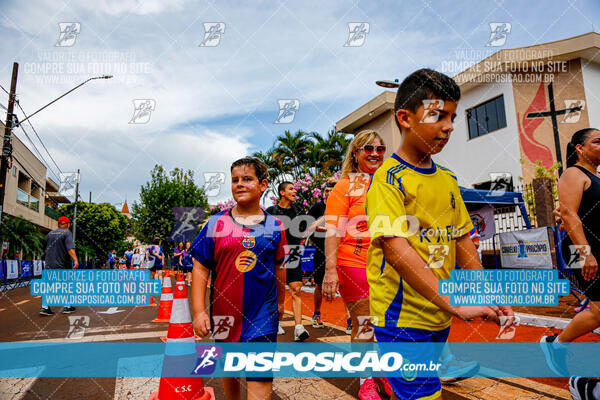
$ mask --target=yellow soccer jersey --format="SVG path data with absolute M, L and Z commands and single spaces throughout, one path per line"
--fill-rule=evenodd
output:
M 431 168 L 424 169 L 411 165 L 393 153 L 375 173 L 368 191 L 365 206 L 368 217 L 371 242 L 367 256 L 367 277 L 370 287 L 370 307 L 374 325 L 385 327 L 406 327 L 438 331 L 450 326 L 451 316 L 432 303 L 407 284 L 393 267 L 386 263 L 378 238 L 384 236 L 397 236 L 406 237 L 409 243 L 428 264 L 434 274 L 440 279 L 448 279 L 455 265 L 456 239 L 468 233 L 473 226 L 461 196 L 456 176 L 453 172 L 434 163 Z

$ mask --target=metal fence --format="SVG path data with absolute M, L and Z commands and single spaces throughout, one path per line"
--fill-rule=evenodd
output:
M 512 206 L 500 209 L 496 209 L 494 217 L 495 223 L 496 233 L 515 231 L 526 229 L 525 222 L 519 208 L 515 206 Z M 532 227 L 537 227 L 537 221 L 535 209 L 534 191 L 532 182 L 514 187 L 514 191 L 522 194 L 530 221 Z M 480 242 L 482 250 L 493 250 L 493 239 L 488 239 Z M 557 182 L 553 179 L 552 183 L 554 206 L 558 206 Z
M 512 231 L 516 231 L 526 229 L 525 221 L 518 206 L 512 206 L 495 210 L 494 221 L 496 233 L 500 233 Z M 480 244 L 482 250 L 493 250 L 493 240 L 491 237 L 490 239 L 482 240 Z

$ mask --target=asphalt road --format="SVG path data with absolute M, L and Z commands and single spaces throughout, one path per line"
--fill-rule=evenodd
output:
M 0 292 L 0 340 L 6 342 L 26 341 L 55 342 L 107 341 L 118 342 L 159 342 L 161 336 L 165 337 L 169 323 L 151 323 L 157 313 L 157 307 L 121 307 L 116 310 L 105 307 L 78 307 L 74 314 L 61 314 L 62 307 L 53 307 L 54 316 L 40 316 L 41 298 L 31 296 L 29 286 Z M 153 391 L 158 390 L 159 378 L 0 378 L 0 400 L 78 399 L 145 399 Z M 274 399 L 323 399 L 356 398 L 358 387 L 358 378 L 298 379 L 276 378 L 274 384 Z M 349 336 L 337 326 L 328 326 L 324 329 L 313 329 L 306 316 L 304 323 L 311 336 L 308 341 L 349 341 Z M 279 337 L 279 341 L 293 341 L 293 322 L 291 313 L 287 312 L 283 321 L 286 334 Z M 225 399 L 220 378 L 207 378 L 204 384 L 213 388 L 217 399 Z M 74 336 L 70 331 L 73 320 L 78 320 L 78 325 L 83 326 L 85 330 L 78 329 Z M 157 295 L 154 300 L 160 300 Z M 388 398 L 383 394 L 382 399 Z

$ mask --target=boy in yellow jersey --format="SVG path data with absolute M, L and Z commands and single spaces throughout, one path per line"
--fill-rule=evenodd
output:
M 403 137 L 401 147 L 374 173 L 365 204 L 372 239 L 367 258 L 367 277 L 370 287 L 370 308 L 377 342 L 424 343 L 414 354 L 402 354 L 405 359 L 437 362 L 439 348 L 429 343 L 447 341 L 452 315 L 466 320 L 479 317 L 490 318 L 498 321 L 500 316 L 513 316 L 511 307 L 465 306 L 461 307 L 451 306 L 448 296 L 440 296 L 438 290 L 439 280 L 449 278 L 456 261 L 461 268 L 482 268 L 476 249 L 469 236 L 473 226 L 461 196 L 456 175 L 432 161 L 431 156 L 440 152 L 448 141 L 452 131 L 460 90 L 454 81 L 445 75 L 429 69 L 421 69 L 408 76 L 399 87 L 395 102 L 395 116 Z M 430 400 L 441 399 L 441 384 L 438 377 L 427 377 L 418 376 L 388 377 L 397 398 L 405 400 Z

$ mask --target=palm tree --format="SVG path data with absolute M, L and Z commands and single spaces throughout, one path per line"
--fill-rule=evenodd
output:
M 264 162 L 267 165 L 269 177 L 269 188 L 266 193 L 276 193 L 276 188 L 280 180 L 280 176 L 282 175 L 282 169 L 278 161 L 274 157 L 275 150 L 272 148 L 264 152 L 259 151 L 252 154 L 252 156 L 257 158 Z
M 305 172 L 304 162 L 307 158 L 306 152 L 310 145 L 307 135 L 304 131 L 300 130 L 293 134 L 290 131 L 286 130 L 283 135 L 277 136 L 275 150 L 273 154 L 274 159 L 277 160 L 279 166 L 281 166 L 284 173 L 291 174 L 294 180 L 296 180 L 300 178 L 303 172 Z
M 34 224 L 23 218 L 6 215 L 3 218 L 2 224 L 0 227 L 0 237 L 9 243 L 9 254 L 12 258 L 18 250 L 22 250 L 22 256 L 25 260 L 25 255 L 33 257 L 33 256 L 42 254 L 44 251 L 44 235 Z
M 316 169 L 315 173 L 319 171 L 326 171 L 332 173 L 340 170 L 349 144 L 352 139 L 347 138 L 345 133 L 335 131 L 335 129 L 331 129 L 328 133 L 327 139 L 315 133 L 311 135 L 311 138 L 315 140 L 313 143 L 313 150 L 311 156 L 311 161 Z

